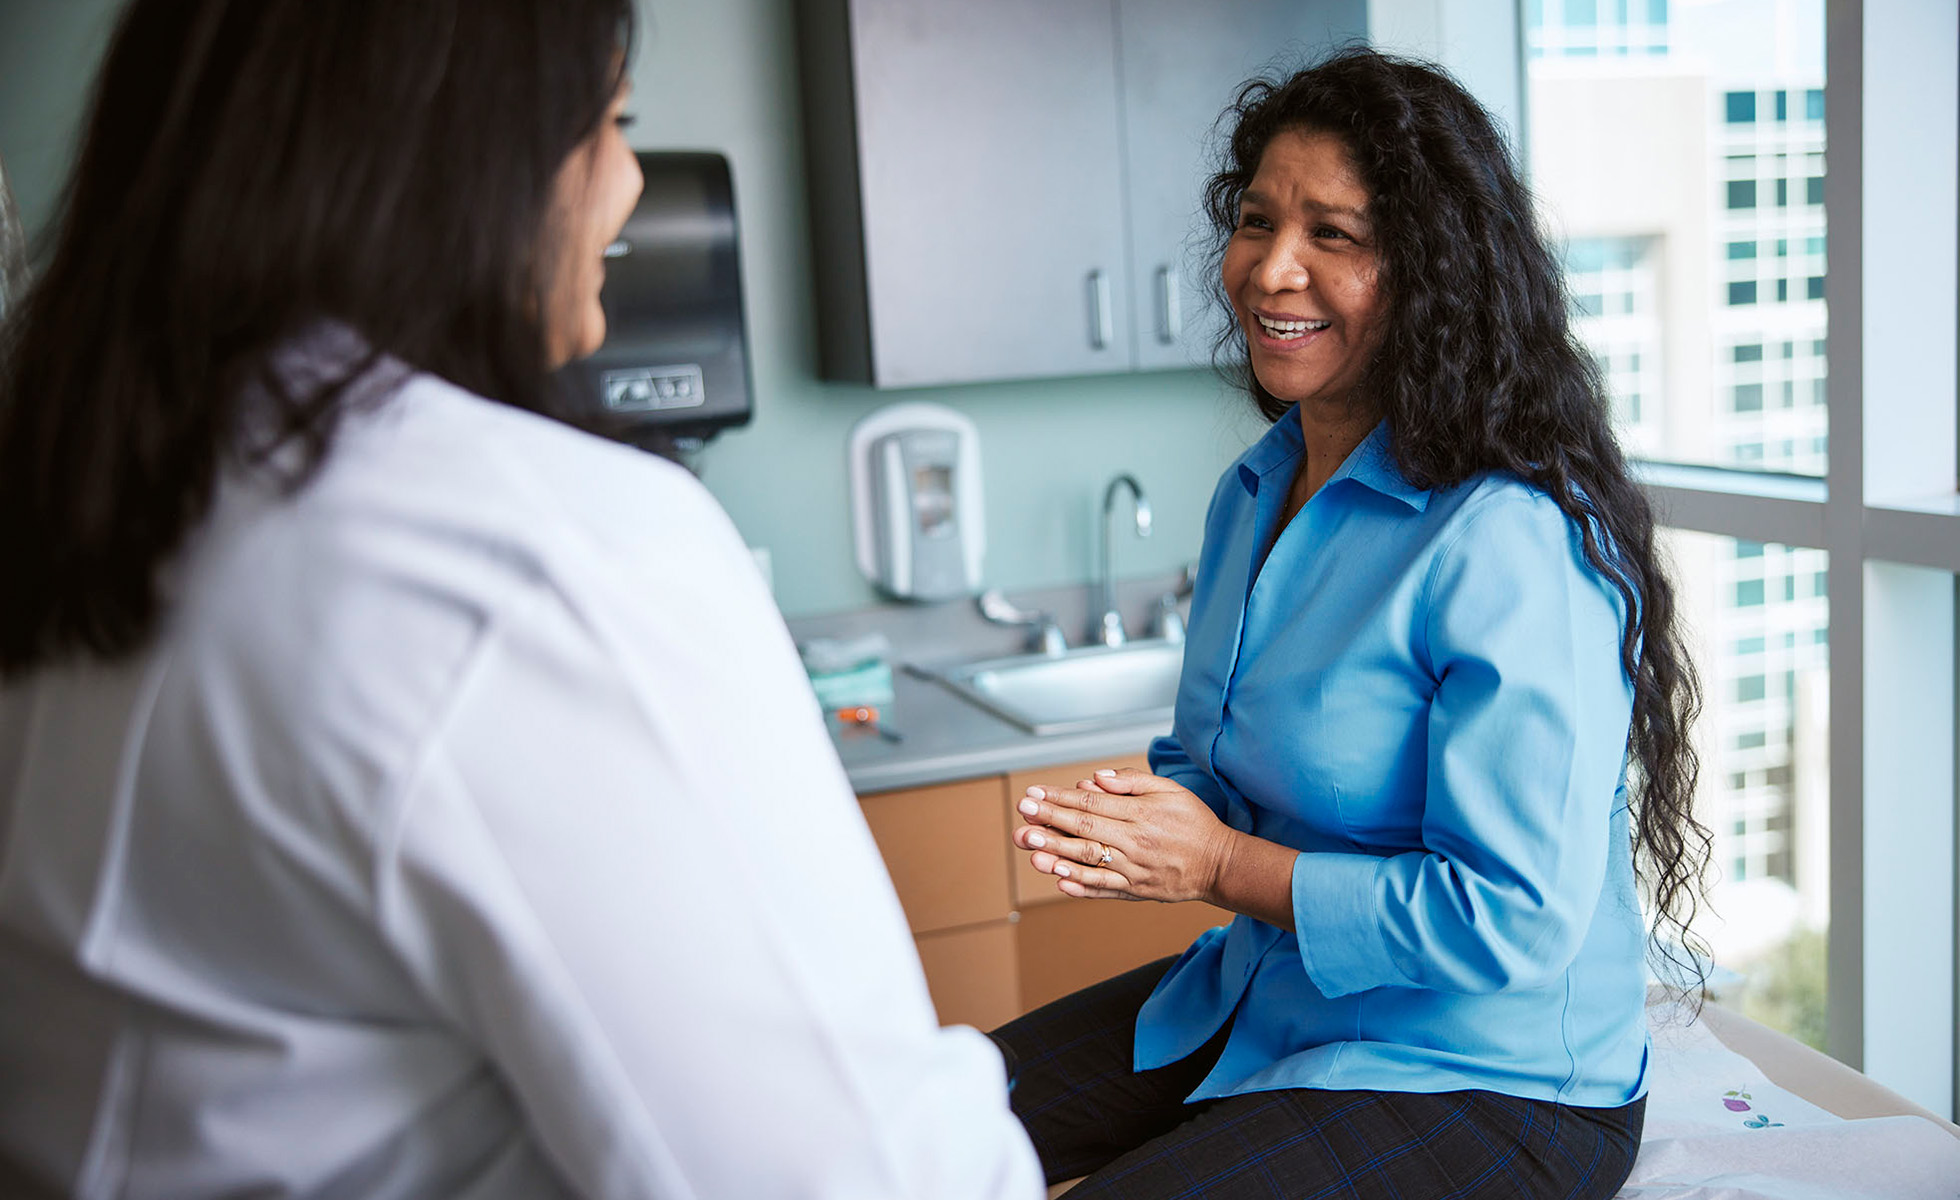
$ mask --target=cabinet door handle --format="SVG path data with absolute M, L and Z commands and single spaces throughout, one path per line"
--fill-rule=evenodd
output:
M 1109 347 L 1114 342 L 1114 320 L 1109 279 L 1106 272 L 1096 268 L 1088 274 L 1088 289 L 1090 309 L 1090 342 L 1092 349 L 1100 351 Z
M 1181 335 L 1182 329 L 1180 272 L 1172 266 L 1160 266 L 1155 274 L 1158 292 L 1158 310 L 1157 337 L 1161 344 L 1174 344 Z

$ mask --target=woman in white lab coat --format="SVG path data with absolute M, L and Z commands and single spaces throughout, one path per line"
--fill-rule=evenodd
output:
M 641 186 L 623 131 L 633 12 L 628 0 L 135 0 L 115 34 L 46 268 L 0 339 L 0 887 L 0 1191 L 91 1196 L 1008 1196 L 1040 1193 L 1035 1160 L 1008 1107 L 1000 1057 L 979 1033 L 938 1029 L 904 923 L 777 613 L 729 521 L 685 470 L 574 428 L 552 394 L 551 369 L 603 340 L 602 258 Z

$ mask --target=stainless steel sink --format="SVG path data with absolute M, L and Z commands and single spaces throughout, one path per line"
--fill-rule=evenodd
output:
M 981 661 L 941 668 L 914 668 L 970 701 L 1040 736 L 1172 720 L 1183 645 L 1159 640 L 1139 640 L 1115 647 L 1092 646 L 1070 650 L 1058 656 L 1027 655 Z

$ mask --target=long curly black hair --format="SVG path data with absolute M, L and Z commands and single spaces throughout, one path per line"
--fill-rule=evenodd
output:
M 1492 470 L 1507 473 L 1546 491 L 1581 531 L 1585 557 L 1620 594 L 1626 614 L 1620 656 L 1635 693 L 1629 743 L 1636 874 L 1654 910 L 1653 947 L 1678 984 L 1705 984 L 1705 946 L 1689 927 L 1703 899 L 1712 838 L 1691 812 L 1699 766 L 1689 730 L 1700 709 L 1700 687 L 1678 623 L 1675 593 L 1656 545 L 1654 513 L 1617 445 L 1598 368 L 1571 331 L 1562 270 L 1535 219 L 1534 207 L 1505 140 L 1481 105 L 1444 71 L 1432 64 L 1351 47 L 1285 79 L 1256 79 L 1243 87 L 1220 123 L 1232 126 L 1223 161 L 1204 194 L 1219 259 L 1238 222 L 1239 205 L 1273 136 L 1291 130 L 1339 137 L 1368 192 L 1386 314 L 1382 341 L 1357 390 L 1384 418 L 1396 466 L 1418 487 L 1447 487 Z M 1219 363 L 1245 387 L 1269 422 L 1290 410 L 1254 378 L 1237 321 L 1227 321 L 1219 339 Z

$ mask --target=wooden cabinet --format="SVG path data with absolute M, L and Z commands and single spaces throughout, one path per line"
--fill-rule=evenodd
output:
M 1242 81 L 1272 63 L 1303 61 L 1320 47 L 1366 33 L 1364 0 L 802 0 L 799 15 L 808 179 L 824 376 L 891 387 L 1113 372 L 1207 362 L 1213 321 L 1206 316 L 1207 271 L 1188 251 L 1199 243 L 1199 198 L 1214 121 Z
M 1027 1011 L 1119 973 L 1163 957 L 1179 954 L 1205 929 L 1231 922 L 1233 914 L 1203 903 L 1167 904 L 1113 900 L 1082 900 L 1063 897 L 1063 902 L 1024 910 L 1016 927 L 1021 1011 Z
M 1024 1011 L 1017 953 L 1017 926 L 1008 919 L 976 927 L 919 935 L 915 941 L 933 1001 L 941 1023 L 970 1025 L 984 1030 L 998 1027 Z
M 1012 908 L 1003 860 L 1009 832 L 996 777 L 862 797 L 861 805 L 915 934 L 1008 918 Z
M 1208 905 L 1073 899 L 1055 890 L 1053 877 L 1035 871 L 1007 839 L 1019 820 L 1014 808 L 1031 783 L 1071 785 L 1102 767 L 1148 766 L 1141 754 L 1045 767 L 927 787 L 864 795 L 860 800 L 913 932 L 929 986 L 942 1023 L 993 1028 L 1032 1008 L 1127 969 L 1180 951 L 1203 929 L 1230 921 L 1232 915 Z

